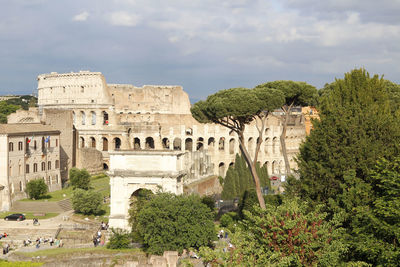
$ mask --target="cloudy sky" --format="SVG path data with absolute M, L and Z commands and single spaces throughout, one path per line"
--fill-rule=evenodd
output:
M 186 0 L 0 0 L 0 94 L 17 93 L 30 93 L 36 91 L 36 76 L 43 73 L 87 70 L 103 72 L 108 83 L 128 83 L 140 86 L 147 84 L 165 84 L 182 85 L 192 99 L 201 99 L 221 89 L 241 86 L 250 88 L 263 82 L 283 79 L 305 81 L 319 88 L 354 68 L 365 67 L 370 73 L 384 75 L 387 79 L 400 83 L 400 0 Z

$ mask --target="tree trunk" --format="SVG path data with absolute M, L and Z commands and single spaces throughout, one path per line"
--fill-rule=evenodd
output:
M 287 153 L 286 144 L 286 137 L 287 125 L 289 117 L 289 115 L 292 105 L 290 105 L 286 111 L 285 114 L 285 118 L 283 122 L 283 126 L 282 131 L 280 138 L 281 147 L 282 149 L 282 153 L 284 158 L 286 175 L 290 175 L 291 171 L 290 165 Z
M 244 138 L 243 133 L 242 131 L 239 135 L 239 146 L 244 157 L 249 167 L 252 176 L 255 183 L 256 191 L 258 200 L 261 208 L 265 210 L 266 208 L 264 199 L 262 194 L 261 189 L 260 183 L 258 175 L 256 171 L 256 162 L 253 162 L 247 150 L 244 145 Z

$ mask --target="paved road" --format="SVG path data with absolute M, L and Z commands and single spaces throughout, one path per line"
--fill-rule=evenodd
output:
M 16 228 L 27 229 L 58 229 L 59 225 L 62 224 L 71 223 L 71 221 L 65 221 L 64 218 L 66 217 L 70 217 L 73 213 L 73 211 L 66 211 L 68 212 L 61 213 L 57 216 L 52 218 L 39 220 L 40 225 L 38 225 L 34 226 L 32 220 L 16 221 L 10 221 L 0 220 L 0 231 L 4 231 L 2 229 Z

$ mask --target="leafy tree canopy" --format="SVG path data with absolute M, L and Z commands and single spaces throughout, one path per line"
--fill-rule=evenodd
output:
M 89 190 L 90 186 L 90 176 L 89 172 L 85 169 L 71 168 L 69 172 L 70 180 L 70 184 L 74 189 L 81 188 L 79 189 Z
M 150 253 L 161 254 L 165 251 L 170 250 L 177 250 L 181 253 L 183 249 L 194 248 L 198 248 L 201 246 L 208 246 L 216 237 L 215 227 L 213 221 L 213 213 L 205 204 L 201 203 L 200 197 L 192 195 L 188 196 L 180 195 L 178 196 L 166 193 L 162 193 L 150 199 L 139 212 L 137 219 L 137 228 L 139 232 L 143 237 L 144 243 Z
M 38 199 L 45 195 L 48 191 L 48 187 L 45 182 L 44 179 L 36 179 L 29 181 L 26 185 L 26 191 L 28 195 L 31 199 Z
M 85 190 L 78 188 L 76 189 L 75 189 L 73 194 L 72 201 L 73 208 L 77 213 L 81 213 L 87 215 L 93 214 L 94 215 L 99 215 L 104 212 L 102 209 L 102 203 L 103 199 L 101 194 L 102 193 L 91 190 Z
M 298 162 L 300 175 L 300 195 L 319 201 L 326 201 L 330 198 L 335 198 L 342 190 L 340 185 L 344 180 L 344 174 L 349 170 L 354 169 L 357 177 L 365 181 L 369 179 L 369 170 L 373 168 L 377 159 L 383 156 L 390 157 L 399 152 L 400 132 L 399 118 L 391 112 L 390 103 L 385 81 L 376 75 L 372 77 L 363 69 L 358 69 L 347 73 L 343 79 L 339 79 L 331 85 L 331 91 L 321 98 L 320 111 L 320 120 L 315 120 L 313 130 L 304 143 L 300 148 L 300 153 Z
M 275 81 L 269 82 L 256 86 L 256 88 L 267 88 L 279 90 L 281 92 L 282 92 L 285 98 L 284 104 L 288 105 L 300 106 L 304 106 L 315 105 L 318 94 L 317 90 L 314 86 L 310 85 L 305 82 L 301 82 L 285 80 L 281 80 L 279 81 Z
M 282 94 L 273 89 L 267 89 L 261 88 L 257 89 L 233 88 L 232 89 L 222 90 L 208 97 L 206 101 L 200 101 L 194 104 L 191 110 L 193 117 L 200 122 L 206 123 L 209 122 L 219 123 L 225 126 L 227 118 L 239 121 L 246 124 L 254 120 L 256 115 L 264 111 L 271 111 L 282 105 L 284 99 Z

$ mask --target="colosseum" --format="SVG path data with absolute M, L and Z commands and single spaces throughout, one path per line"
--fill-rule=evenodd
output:
M 191 115 L 189 98 L 187 93 L 183 91 L 182 86 L 146 85 L 139 87 L 127 84 L 108 84 L 101 72 L 81 71 L 61 74 L 54 72 L 38 76 L 38 97 L 39 113 L 43 113 L 43 109 L 61 109 L 72 110 L 73 116 L 73 123 L 79 134 L 79 148 L 95 148 L 102 153 L 104 170 L 109 168 L 110 152 L 121 150 L 150 150 L 205 151 L 210 156 L 212 165 L 212 172 L 217 175 L 224 176 L 228 167 L 234 163 L 235 154 L 239 153 L 238 138 L 236 134 L 219 125 L 213 124 L 200 124 Z M 279 112 L 269 116 L 264 136 L 264 142 L 260 151 L 259 160 L 262 165 L 266 164 L 270 174 L 283 174 L 285 168 L 280 146 L 279 137 L 282 130 Z M 305 137 L 304 119 L 300 112 L 291 116 L 287 133 L 287 146 L 291 167 L 296 168 L 294 158 L 298 150 L 299 144 Z M 245 132 L 247 144 L 250 152 L 255 150 L 255 143 L 258 137 L 258 131 L 254 125 L 249 125 Z

